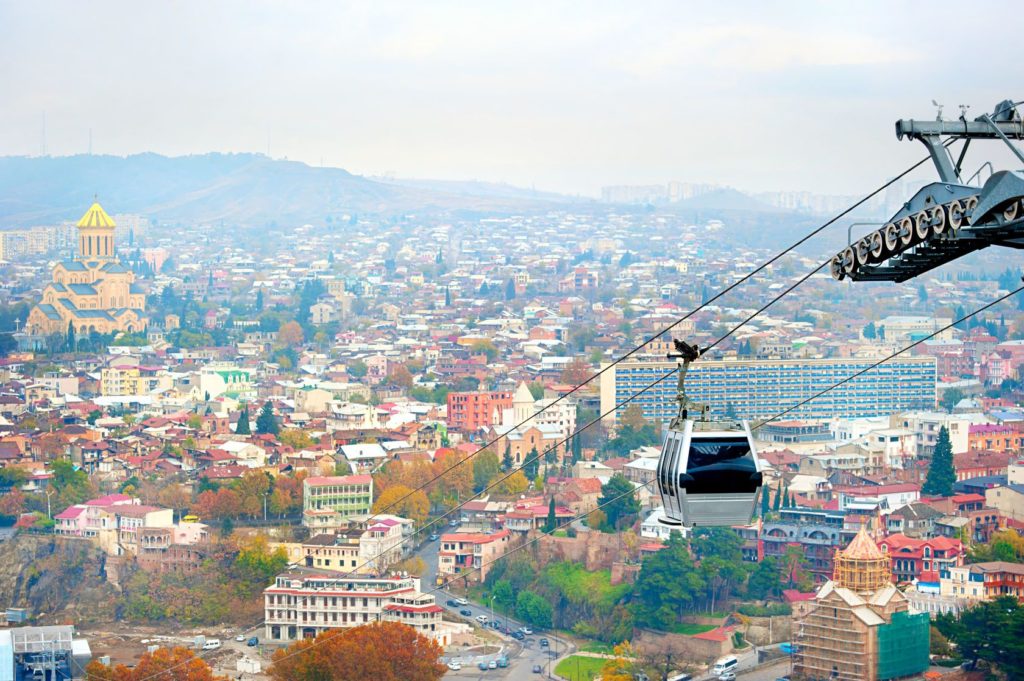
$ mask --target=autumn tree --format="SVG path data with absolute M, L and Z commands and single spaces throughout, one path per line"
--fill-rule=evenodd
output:
M 443 652 L 438 644 L 407 625 L 393 622 L 379 622 L 348 629 L 328 629 L 313 639 L 307 639 L 275 652 L 268 673 L 273 681 L 330 681 L 336 679 L 372 679 L 376 681 L 439 681 L 448 669 L 437 661 Z
M 314 444 L 313 440 L 306 431 L 299 428 L 286 428 L 280 432 L 278 438 L 282 444 L 292 447 L 296 451 L 312 447 Z
M 635 402 L 631 402 L 625 409 L 619 419 L 619 423 L 624 427 L 628 427 L 638 431 L 648 424 L 646 418 L 644 417 L 642 407 Z
M 267 474 L 261 471 L 249 470 L 231 486 L 238 495 L 240 514 L 255 517 L 263 511 L 264 497 L 270 494 L 271 479 Z
M 279 343 L 289 347 L 298 345 L 302 343 L 304 339 L 304 333 L 301 325 L 294 321 L 290 321 L 282 325 L 279 330 L 277 338 Z
M 502 474 L 492 479 L 488 485 L 492 493 L 496 495 L 502 495 L 513 496 L 521 494 L 527 490 L 529 486 L 529 482 L 523 474 L 521 470 L 517 470 L 509 474 Z
M 623 642 L 613 648 L 614 657 L 607 660 L 601 670 L 601 681 L 634 681 L 638 667 L 637 654 L 628 642 Z
M 25 497 L 19 489 L 15 488 L 0 496 L 0 515 L 13 516 L 18 516 L 25 510 Z
M 390 487 L 379 496 L 372 509 L 374 514 L 386 513 L 400 516 L 412 520 L 418 524 L 423 524 L 429 515 L 430 503 L 426 494 L 421 489 L 414 490 L 403 485 L 395 485 Z
M 591 368 L 589 364 L 581 358 L 575 358 L 565 366 L 560 376 L 560 381 L 564 384 L 577 386 L 588 380 L 591 376 Z
M 90 662 L 86 668 L 86 677 L 91 681 L 145 681 L 151 679 L 162 681 L 228 681 L 228 677 L 214 675 L 210 666 L 193 652 L 183 647 L 167 648 L 161 647 L 152 652 L 143 654 L 135 668 L 129 668 L 123 665 L 111 666 L 104 665 L 97 661 Z
M 402 364 L 394 364 L 389 369 L 389 379 L 391 383 L 407 390 L 412 388 L 414 380 L 412 374 L 406 366 Z
M 485 489 L 491 480 L 497 475 L 500 470 L 500 463 L 496 454 L 489 450 L 484 450 L 476 454 L 472 463 L 474 487 L 474 492 L 480 492 Z

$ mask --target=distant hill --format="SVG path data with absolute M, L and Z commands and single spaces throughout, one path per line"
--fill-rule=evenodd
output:
M 147 153 L 125 157 L 82 155 L 63 157 L 0 157 L 0 226 L 25 226 L 78 218 L 96 194 L 111 212 L 141 213 L 157 220 L 193 222 L 226 222 L 230 224 L 262 226 L 272 222 L 291 223 L 311 222 L 346 213 L 392 214 L 412 210 L 421 212 L 459 210 L 481 211 L 522 210 L 547 205 L 558 195 L 542 195 L 501 185 L 501 192 L 482 183 L 376 181 L 335 168 L 319 168 L 293 161 L 275 160 L 259 154 L 210 154 L 176 157 Z
M 691 210 L 737 210 L 767 212 L 782 212 L 777 209 L 750 196 L 732 188 L 722 188 L 676 203 L 675 208 L 682 211 Z

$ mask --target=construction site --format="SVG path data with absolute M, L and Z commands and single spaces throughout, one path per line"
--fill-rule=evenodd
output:
M 926 613 L 910 614 L 908 600 L 892 583 L 889 556 L 881 551 L 863 528 L 846 549 L 836 551 L 834 577 L 821 588 L 807 614 L 796 623 L 796 645 L 794 651 L 793 678 L 803 681 L 875 681 L 919 677 L 929 666 L 929 619 Z

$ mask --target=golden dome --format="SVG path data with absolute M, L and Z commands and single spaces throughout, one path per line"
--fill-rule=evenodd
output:
M 98 202 L 94 202 L 89 209 L 77 223 L 78 228 L 108 228 L 112 229 L 116 226 L 113 220 L 105 211 Z

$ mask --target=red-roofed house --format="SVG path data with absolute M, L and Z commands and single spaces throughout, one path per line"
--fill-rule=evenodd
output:
M 439 551 L 438 576 L 447 580 L 463 575 L 468 582 L 483 582 L 494 561 L 508 550 L 511 538 L 510 530 L 504 529 L 490 533 L 476 533 L 460 532 L 441 535 Z
M 901 534 L 893 534 L 877 542 L 878 546 L 890 555 L 893 583 L 904 583 L 916 580 L 939 583 L 938 573 L 963 564 L 965 551 L 960 540 L 941 537 L 926 539 L 914 539 Z

